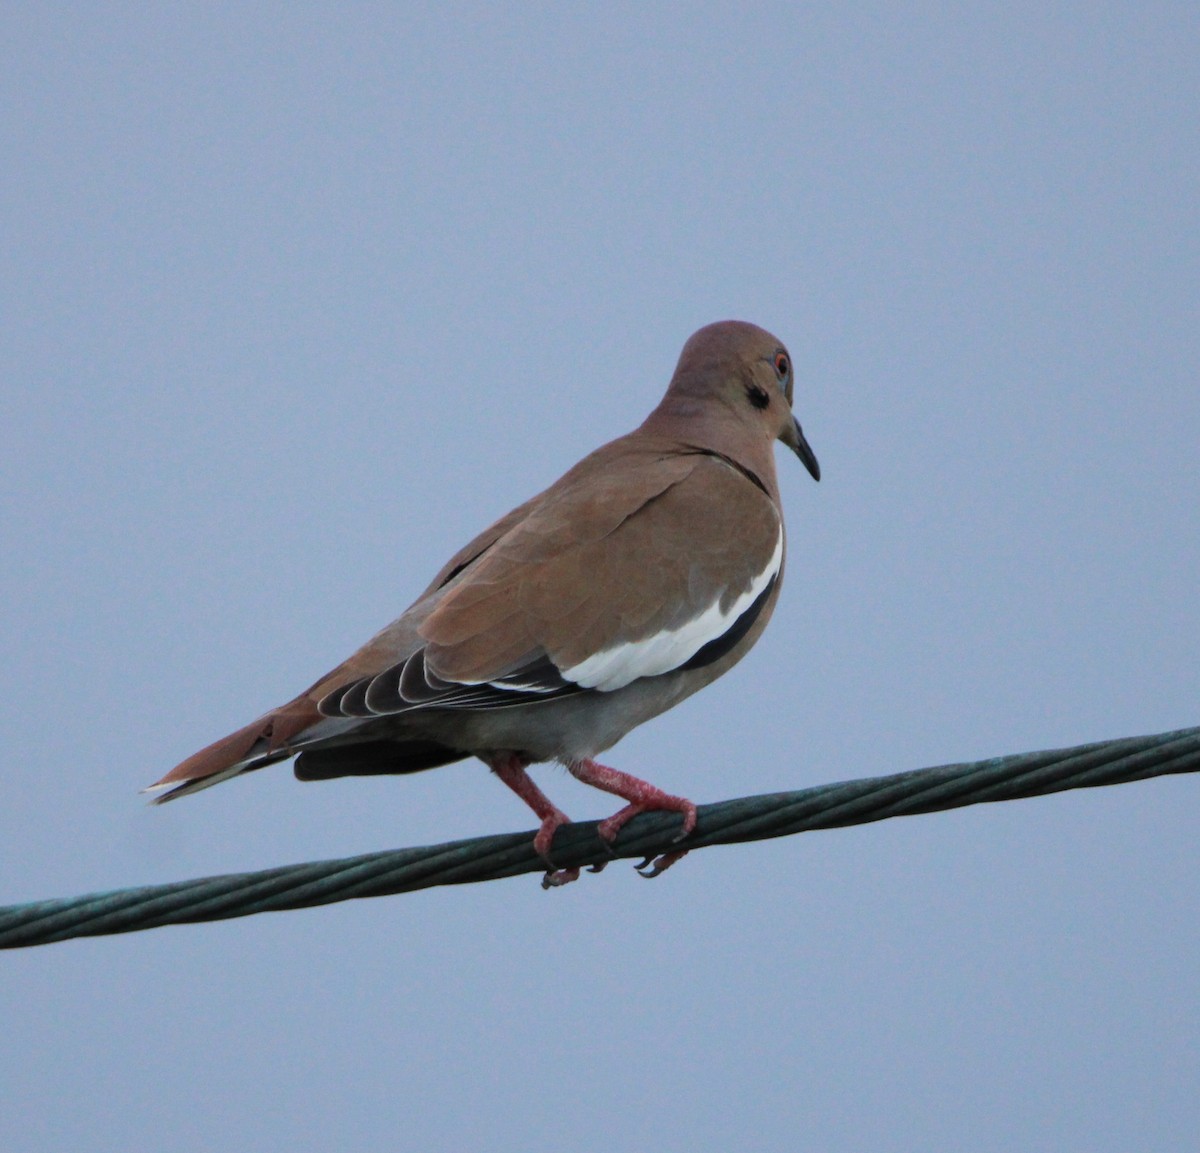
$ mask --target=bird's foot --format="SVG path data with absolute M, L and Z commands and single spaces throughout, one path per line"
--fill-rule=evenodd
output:
M 682 827 L 675 840 L 683 840 L 694 830 L 697 818 L 696 805 L 688 799 L 669 794 L 651 784 L 631 775 L 587 759 L 568 765 L 570 772 L 583 782 L 621 797 L 630 803 L 598 825 L 598 835 L 606 844 L 611 845 L 624 825 L 638 813 L 649 811 L 677 811 L 684 817 Z M 637 868 L 643 876 L 652 877 L 659 875 L 687 853 L 685 849 L 662 855 L 652 863 L 650 857 Z
M 570 823 L 569 817 L 555 806 L 550 805 L 548 813 L 539 814 L 542 818 L 541 825 L 534 839 L 535 850 L 548 867 L 542 881 L 543 889 L 560 887 L 579 879 L 580 869 L 576 867 L 559 869 L 549 854 L 555 832 L 561 825 Z
M 498 755 L 488 763 L 497 776 L 529 806 L 539 818 L 541 823 L 533 843 L 534 849 L 548 867 L 542 882 L 543 888 L 559 887 L 578 879 L 579 868 L 558 869 L 550 855 L 554 834 L 561 825 L 570 823 L 569 817 L 549 800 L 528 775 L 526 771 L 527 762 L 515 753 Z
M 534 849 L 550 868 L 555 868 L 550 852 L 555 832 L 561 825 L 570 823 L 570 819 L 560 810 L 552 806 L 550 813 L 540 814 L 542 818 L 540 827 L 534 839 Z
M 577 779 L 622 798 L 628 802 L 626 806 L 599 824 L 597 832 L 606 846 L 611 846 L 623 826 L 638 813 L 649 811 L 678 811 L 684 819 L 675 840 L 683 840 L 694 830 L 697 818 L 696 805 L 688 799 L 672 795 L 638 778 L 588 759 L 570 763 L 569 770 Z M 526 773 L 527 761 L 517 753 L 496 754 L 488 763 L 496 775 L 532 809 L 541 822 L 534 840 L 534 849 L 548 867 L 542 881 L 542 888 L 557 888 L 577 880 L 580 875 L 580 867 L 558 868 L 550 855 L 554 834 L 560 826 L 569 822 L 567 815 L 550 801 Z M 677 850 L 644 861 L 637 867 L 640 874 L 647 877 L 658 876 L 686 854 L 687 850 Z M 589 865 L 589 871 L 597 873 L 604 869 L 607 861 Z
M 580 875 L 580 869 L 576 867 L 561 869 L 550 868 L 542 878 L 541 885 L 543 889 L 557 888 L 570 883 L 578 879 Z

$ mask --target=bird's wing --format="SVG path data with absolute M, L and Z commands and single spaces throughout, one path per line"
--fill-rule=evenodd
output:
M 415 625 L 420 645 L 383 668 L 364 670 L 351 680 L 326 678 L 320 708 L 325 716 L 371 716 L 424 707 L 496 708 L 588 689 L 610 691 L 636 680 L 715 660 L 738 640 L 776 586 L 783 560 L 782 521 L 769 495 L 748 476 L 716 455 L 699 452 L 625 452 L 572 483 L 556 486 L 461 569 Z

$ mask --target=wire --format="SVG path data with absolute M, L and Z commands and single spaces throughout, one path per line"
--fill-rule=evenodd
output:
M 611 850 L 597 837 L 597 822 L 572 823 L 557 830 L 552 849 L 556 867 L 599 866 L 614 858 L 652 857 L 660 853 L 771 838 L 989 802 L 1032 797 L 1070 789 L 1116 784 L 1200 770 L 1200 731 L 1200 727 L 1147 736 L 1120 739 L 1059 750 L 1049 750 L 817 786 L 796 791 L 734 799 L 699 807 L 696 829 L 685 841 L 675 843 L 679 814 L 646 813 L 628 822 Z M 546 865 L 533 850 L 531 831 L 365 855 L 5 907 L 0 907 L 0 948 L 19 948 L 81 937 L 137 931 L 172 924 L 210 921 L 405 892 L 440 885 L 470 883 L 545 871 Z

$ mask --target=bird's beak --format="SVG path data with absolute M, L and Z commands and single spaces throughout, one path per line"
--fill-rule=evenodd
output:
M 799 458 L 815 481 L 820 481 L 820 466 L 814 454 L 805 437 L 798 421 L 793 419 L 792 423 L 784 432 L 780 438 Z

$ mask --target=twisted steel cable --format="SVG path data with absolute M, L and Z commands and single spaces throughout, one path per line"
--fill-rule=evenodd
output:
M 700 805 L 696 828 L 686 840 L 677 844 L 678 814 L 648 813 L 631 820 L 610 850 L 597 835 L 597 822 L 579 822 L 559 828 L 552 849 L 557 867 L 600 866 L 613 858 L 652 857 L 660 853 L 770 838 L 988 802 L 1025 798 L 1078 788 L 1116 784 L 1200 770 L 1200 727 L 1164 733 L 1001 757 Z M 4 907 L 0 907 L 0 948 L 18 948 L 80 937 L 129 932 L 173 924 L 216 920 L 411 891 L 438 885 L 475 882 L 545 871 L 546 865 L 533 850 L 531 830 L 371 854 Z

